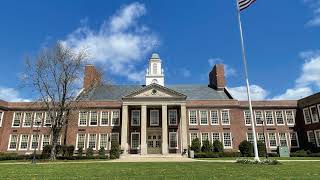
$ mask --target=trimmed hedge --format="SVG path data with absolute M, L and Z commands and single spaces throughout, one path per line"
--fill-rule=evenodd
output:
M 308 151 L 304 150 L 298 150 L 298 151 L 290 153 L 290 156 L 293 157 L 320 157 L 320 153 L 312 153 L 311 151 L 307 150 Z
M 240 155 L 240 152 L 198 152 L 200 153 L 195 153 L 195 158 L 212 158 L 227 157 L 240 157 L 241 153 Z

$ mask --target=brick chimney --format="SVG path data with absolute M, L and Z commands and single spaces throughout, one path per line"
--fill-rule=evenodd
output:
M 212 71 L 209 74 L 209 86 L 216 89 L 217 90 L 224 90 L 225 86 L 225 82 L 224 69 L 224 65 L 222 64 L 217 64 L 213 67 Z
M 83 88 L 86 89 L 87 89 L 93 86 L 101 83 L 101 73 L 93 66 L 95 65 L 86 65 L 85 68 L 84 81 Z

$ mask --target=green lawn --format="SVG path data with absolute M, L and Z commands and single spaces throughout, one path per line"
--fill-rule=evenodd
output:
M 16 164 L 5 165 L 5 164 L 0 165 L 0 179 L 75 179 L 320 179 L 320 173 L 319 169 L 320 165 L 320 162 L 286 162 L 279 165 L 245 165 L 233 163 L 196 162 L 172 163 L 174 162 L 150 163 L 111 163 L 97 162 L 95 163 L 91 163 L 73 164 L 69 163 L 59 164 L 39 164 L 35 165 L 27 164 L 22 165 Z

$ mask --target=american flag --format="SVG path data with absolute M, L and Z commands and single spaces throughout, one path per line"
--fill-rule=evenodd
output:
M 239 11 L 241 11 L 247 8 L 257 0 L 238 0 L 238 3 Z

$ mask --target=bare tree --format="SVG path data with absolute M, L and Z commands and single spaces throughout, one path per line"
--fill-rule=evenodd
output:
M 50 128 L 52 149 L 50 156 L 51 161 L 56 159 L 56 146 L 62 130 L 68 121 L 68 117 L 71 110 L 77 107 L 76 103 L 81 100 L 80 94 L 86 94 L 84 93 L 80 93 L 81 89 L 81 79 L 85 63 L 87 58 L 87 54 L 85 50 L 75 52 L 71 49 L 63 45 L 58 41 L 54 47 L 43 49 L 34 59 L 27 58 L 26 65 L 27 69 L 26 70 L 25 82 L 32 88 L 39 97 L 39 103 L 46 112 L 47 114 L 47 118 L 50 118 L 51 124 Z

